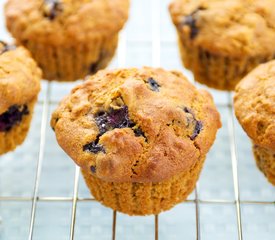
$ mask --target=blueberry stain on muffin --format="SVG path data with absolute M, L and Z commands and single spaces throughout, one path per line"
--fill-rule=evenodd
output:
M 11 130 L 13 126 L 14 126 L 20 123 L 25 115 L 28 115 L 29 113 L 28 107 L 25 105 L 21 106 L 13 105 L 5 112 L 0 115 L 0 132 L 7 132 Z
M 147 136 L 146 138 L 145 134 L 140 127 L 134 129 L 135 136 L 140 137 L 140 136 L 144 137 L 147 142 Z
M 63 7 L 61 2 L 59 1 L 61 0 L 45 0 L 44 3 L 44 16 L 48 18 L 48 19 L 52 21 L 53 20 L 63 11 Z
M 184 112 L 188 114 L 187 119 L 187 126 L 189 127 L 190 125 L 194 126 L 194 128 L 193 132 L 191 136 L 189 136 L 190 140 L 194 141 L 200 133 L 203 128 L 203 126 L 202 122 L 196 119 L 195 115 L 191 109 L 187 107 L 185 107 L 183 108 Z
M 197 19 L 199 11 L 204 10 L 206 9 L 202 7 L 200 7 L 194 11 L 189 15 L 185 16 L 181 24 L 184 26 L 188 26 L 190 29 L 190 39 L 194 39 L 198 34 L 199 32 L 199 28 L 197 26 Z
M 100 135 L 98 135 L 95 141 L 94 141 L 83 146 L 83 151 L 88 152 L 90 152 L 96 154 L 100 152 L 106 153 L 104 152 L 106 152 L 103 146 L 104 145 L 99 144 L 99 141 Z
M 149 78 L 148 81 L 149 86 L 152 91 L 159 92 L 160 91 L 159 88 L 161 87 L 158 83 L 154 78 Z
M 0 41 L 0 43 L 2 46 L 2 48 L 0 50 L 0 55 L 6 52 L 16 49 L 16 46 L 14 45 L 10 45 L 3 41 Z
M 101 112 L 95 117 L 95 121 L 99 129 L 99 131 L 101 135 L 108 131 L 112 130 L 116 128 L 126 128 L 135 126 L 135 125 L 129 118 L 128 111 L 128 107 L 126 106 L 121 107 L 123 108 L 115 109 L 110 108 L 109 112 Z
M 195 119 L 196 122 L 193 134 L 194 135 L 190 136 L 190 138 L 193 142 L 194 141 L 200 133 L 203 127 L 202 122 Z
M 90 167 L 91 172 L 94 174 L 96 173 L 96 165 L 95 167 L 94 165 Z
M 99 143 L 99 138 L 104 134 L 109 131 L 113 130 L 117 128 L 121 129 L 124 128 L 131 128 L 134 132 L 136 137 L 140 137 L 140 136 L 144 137 L 147 143 L 147 139 L 144 133 L 141 129 L 140 127 L 136 127 L 136 124 L 129 118 L 128 107 L 125 105 L 118 109 L 109 108 L 111 109 L 107 112 L 101 111 L 100 112 L 96 114 L 95 118 L 94 118 L 99 130 L 99 134 L 97 136 L 96 140 L 92 142 L 87 144 L 83 146 L 83 151 L 88 151 L 96 154 L 97 153 L 101 152 L 105 153 L 105 151 L 104 147 L 100 144 Z

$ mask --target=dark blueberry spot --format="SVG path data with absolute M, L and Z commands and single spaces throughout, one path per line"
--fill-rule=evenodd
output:
M 192 141 L 196 139 L 196 138 L 200 133 L 203 127 L 203 125 L 201 121 L 194 120 L 196 121 L 196 122 L 193 134 L 194 135 L 190 136 L 190 138 Z
M 106 132 L 112 130 L 116 128 L 124 128 L 133 127 L 136 125 L 129 119 L 128 112 L 128 107 L 126 106 L 121 107 L 123 108 L 115 109 L 110 109 L 109 112 L 101 112 L 95 117 L 95 121 L 99 129 L 100 135 L 102 135 Z
M 199 31 L 198 27 L 197 26 L 197 16 L 199 11 L 204 10 L 206 9 L 202 7 L 200 7 L 194 11 L 189 15 L 184 17 L 183 22 L 182 20 L 182 25 L 185 25 L 189 27 L 190 29 L 190 38 L 193 39 L 198 35 Z
M 109 121 L 111 125 L 114 128 L 125 128 L 129 127 L 133 125 L 132 121 L 129 119 L 128 112 L 128 108 L 127 106 L 123 106 L 122 108 L 114 110 L 115 109 L 111 109 L 109 116 Z
M 55 125 L 58 123 L 59 119 L 60 118 L 55 118 L 54 121 L 55 121 Z M 56 128 L 52 127 L 52 130 L 55 131 L 55 129 Z
M 187 126 L 189 127 L 190 125 L 194 126 L 193 134 L 190 137 L 190 138 L 193 142 L 200 133 L 203 127 L 203 126 L 202 122 L 196 119 L 195 115 L 191 109 L 187 107 L 184 107 L 183 109 L 185 113 L 189 114 L 191 115 L 187 116 Z
M 96 172 L 96 166 L 91 166 L 90 168 L 91 172 L 95 174 Z
M 160 86 L 157 82 L 157 81 L 152 78 L 150 78 L 148 79 L 148 83 L 150 87 L 150 88 L 152 91 L 159 92 L 159 88 Z
M 184 109 L 183 109 L 185 113 L 188 113 L 193 115 L 192 110 L 189 108 L 188 107 L 184 107 Z
M 186 25 L 190 27 L 190 38 L 193 39 L 196 37 L 199 31 L 196 25 L 196 20 L 193 15 L 188 15 L 190 16 L 186 16 L 183 22 L 183 25 Z
M 44 0 L 45 4 L 45 8 L 44 15 L 46 17 L 50 20 L 52 21 L 53 20 L 57 17 L 59 13 L 63 11 L 62 2 L 61 4 L 60 0 Z
M 101 136 L 97 136 L 97 139 L 94 141 L 83 146 L 83 151 L 89 152 L 97 154 L 97 153 L 101 152 L 105 153 L 105 149 L 104 149 L 103 145 L 99 144 L 99 137 Z
M 0 55 L 8 51 L 10 51 L 16 49 L 16 46 L 14 45 L 10 45 L 2 41 L 0 41 L 0 44 L 4 45 L 3 46 L 1 50 L 0 51 Z
M 138 137 L 142 136 L 145 140 L 147 142 L 148 141 L 146 136 L 145 135 L 145 134 L 139 126 L 138 128 L 136 128 L 133 130 L 135 134 L 136 137 Z
M 105 154 L 105 150 L 103 146 L 99 144 L 99 139 L 103 134 L 116 128 L 122 129 L 123 128 L 132 128 L 136 136 L 142 136 L 147 140 L 144 133 L 143 132 L 140 128 L 133 128 L 137 125 L 132 121 L 130 120 L 127 106 L 123 106 L 122 108 L 116 109 L 111 108 L 108 112 L 103 112 L 101 111 L 97 113 L 95 117 L 95 121 L 99 129 L 99 133 L 96 140 L 93 142 L 86 144 L 83 148 L 84 151 L 88 151 L 93 153 L 104 152 Z
M 28 107 L 25 105 L 21 106 L 13 105 L 5 112 L 0 115 L 0 132 L 7 132 L 12 129 L 13 126 L 20 123 L 22 120 L 24 115 L 25 115 L 29 114 Z

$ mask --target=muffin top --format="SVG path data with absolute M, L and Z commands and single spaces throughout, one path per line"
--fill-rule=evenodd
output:
M 214 54 L 225 56 L 237 57 L 249 56 L 247 57 L 260 56 L 267 57 L 275 53 L 275 1 L 273 0 L 184 0 L 173 0 L 170 6 L 170 11 L 173 21 L 184 38 L 190 39 L 194 45 Z
M 275 61 L 272 61 L 265 64 L 260 65 L 249 74 L 237 85 L 234 100 L 235 112 L 238 119 L 243 128 L 255 144 L 275 150 Z
M 57 139 L 60 145 L 75 162 L 85 170 L 106 181 L 121 182 L 156 182 L 164 180 L 176 174 L 189 169 L 200 159 L 204 158 L 214 141 L 217 130 L 221 125 L 219 115 L 208 92 L 196 89 L 180 72 L 168 72 L 162 69 L 147 68 L 138 69 L 125 69 L 112 71 L 104 70 L 89 78 L 81 85 L 73 89 L 70 95 L 61 102 L 58 108 L 53 114 L 51 124 L 56 134 Z
M 8 0 L 5 6 L 5 12 L 7 23 L 7 27 L 17 40 L 24 41 L 30 40 L 53 45 L 70 45 L 76 42 L 77 43 L 86 42 L 90 39 L 100 38 L 112 35 L 119 31 L 123 26 L 128 17 L 129 0 Z
M 37 66 L 33 59 L 31 58 L 29 52 L 25 48 L 21 47 L 17 47 L 13 45 L 9 45 L 1 41 L 0 42 L 0 114 L 5 112 L 12 106 L 16 105 L 20 106 L 25 104 L 34 99 L 37 95 L 40 89 L 41 70 Z

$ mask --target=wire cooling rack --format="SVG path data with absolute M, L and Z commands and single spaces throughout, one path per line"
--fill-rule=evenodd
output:
M 91 197 L 77 168 L 69 158 L 57 145 L 54 134 L 49 125 L 50 116 L 61 98 L 68 93 L 76 83 L 54 83 L 43 82 L 43 86 L 35 112 L 29 135 L 24 144 L 11 153 L 0 158 L 0 240 L 22 240 L 26 239 L 49 240 L 84 240 L 97 239 L 101 240 L 120 239 L 132 240 L 141 239 L 145 240 L 160 239 L 165 240 L 188 239 L 206 239 L 213 240 L 220 239 L 271 240 L 275 240 L 275 190 L 266 180 L 256 167 L 251 151 L 251 143 L 236 121 L 233 113 L 231 93 L 209 90 L 213 95 L 222 117 L 223 127 L 219 132 L 215 144 L 208 155 L 205 165 L 196 189 L 189 197 L 187 201 L 178 205 L 174 208 L 157 216 L 137 217 L 131 217 L 111 210 L 102 206 Z M 167 69 L 177 69 L 183 71 L 192 82 L 192 75 L 181 65 L 177 47 L 175 31 L 169 18 L 167 7 L 170 0 L 132 0 L 130 19 L 121 35 L 117 55 L 109 68 L 122 67 L 161 66 Z M 4 29 L 4 20 L 1 18 L 1 38 L 5 40 L 11 39 Z M 5 1 L 0 0 L 1 7 Z M 206 87 L 196 84 L 200 87 Z

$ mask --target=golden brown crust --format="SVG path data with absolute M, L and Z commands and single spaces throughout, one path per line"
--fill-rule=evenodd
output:
M 104 181 L 123 182 L 159 182 L 188 169 L 200 158 L 206 154 L 214 141 L 217 130 L 221 125 L 219 115 L 214 105 L 211 95 L 203 90 L 197 90 L 180 72 L 168 72 L 161 69 L 147 68 L 138 69 L 124 69 L 112 71 L 101 71 L 87 80 L 81 85 L 73 89 L 70 96 L 65 98 L 53 115 L 51 124 L 55 131 L 57 139 L 61 147 L 86 171 L 90 171 L 91 166 L 96 167 L 96 176 Z M 127 105 L 129 119 L 133 122 L 130 127 L 116 128 L 99 136 L 99 128 L 95 118 L 99 112 L 107 112 L 111 109 L 121 109 Z M 104 151 L 98 151 L 96 154 L 88 151 L 84 151 L 83 146 L 96 141 L 97 137 L 99 145 L 104 147 Z M 153 92 L 149 83 L 150 78 L 154 79 L 159 86 L 157 90 Z M 144 133 L 137 136 L 135 130 L 139 129 Z
M 18 41 L 23 42 L 26 40 L 31 40 L 40 43 L 45 43 L 54 46 L 69 46 L 84 42 L 87 43 L 92 39 L 100 38 L 113 35 L 119 31 L 123 26 L 128 17 L 129 0 L 59 0 L 57 10 L 53 13 L 48 9 L 49 5 L 46 0 L 9 0 L 5 6 L 5 11 L 7 26 L 9 30 Z M 52 14 L 52 16 L 46 14 Z
M 260 65 L 249 74 L 237 85 L 234 99 L 235 113 L 240 123 L 254 143 L 263 147 L 268 148 L 274 151 L 275 149 L 275 61 L 272 61 L 265 64 Z
M 22 47 L 18 47 L 9 51 L 2 52 L 4 45 L 0 42 L 0 51 L 3 54 L 0 54 L 0 114 L 6 111 L 10 106 L 15 105 L 23 105 L 31 101 L 36 97 L 40 90 L 41 69 L 39 69 L 27 50 Z
M 224 57 L 228 56 L 238 58 L 258 56 L 268 56 L 275 53 L 275 16 L 274 12 L 275 4 L 274 0 L 227 0 L 223 1 L 219 0 L 173 0 L 169 8 L 173 21 L 183 38 L 190 37 L 191 33 L 193 36 L 192 43 L 195 47 L 199 47 L 213 54 L 217 54 Z M 189 27 L 192 26 L 193 30 Z

